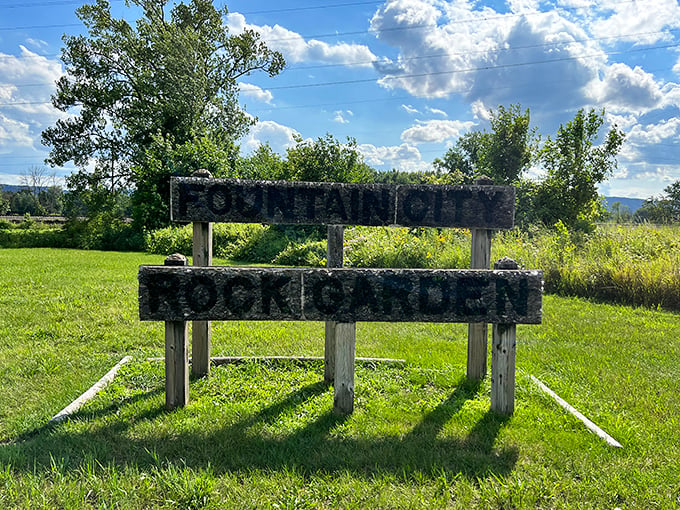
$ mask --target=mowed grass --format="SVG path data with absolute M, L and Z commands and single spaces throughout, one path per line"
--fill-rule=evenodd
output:
M 332 412 L 333 389 L 324 385 L 321 363 L 257 362 L 214 367 L 209 378 L 191 381 L 191 402 L 185 409 L 165 412 L 163 364 L 145 359 L 163 355 L 163 324 L 137 321 L 137 265 L 162 263 L 162 256 L 38 249 L 0 251 L 0 508 L 658 508 L 680 508 L 680 315 L 545 296 L 543 325 L 518 327 L 516 413 L 508 418 L 489 412 L 489 381 L 478 385 L 465 381 L 466 325 L 359 323 L 356 356 L 406 359 L 403 365 L 368 363 L 357 366 L 355 414 L 345 418 Z M 320 323 L 214 322 L 213 355 L 323 355 L 323 327 Z M 83 392 L 128 353 L 135 358 L 106 389 L 68 422 L 49 426 L 47 420 Z M 538 377 L 622 443 L 623 450 L 609 447 L 535 388 L 529 375 Z

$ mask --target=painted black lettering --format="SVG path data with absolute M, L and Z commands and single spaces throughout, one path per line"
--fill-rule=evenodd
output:
M 189 206 L 193 208 L 200 199 L 201 193 L 204 188 L 204 185 L 190 182 L 181 182 L 179 188 L 179 215 L 183 216 L 187 214 Z
M 264 274 L 261 278 L 261 305 L 263 313 L 270 313 L 271 309 L 271 302 L 274 301 L 281 312 L 287 314 L 291 314 L 291 307 L 286 298 L 282 293 L 283 288 L 291 281 L 291 276 L 269 274 Z
M 296 193 L 296 187 L 290 187 L 283 189 L 273 187 L 269 187 L 267 195 L 267 210 L 269 218 L 274 218 L 278 212 L 285 221 L 292 221 L 294 218 L 294 213 Z
M 320 188 L 312 187 L 306 189 L 306 195 L 305 199 L 306 207 L 305 209 L 306 213 L 306 218 L 309 220 L 315 219 L 317 216 L 317 199 L 324 196 L 324 190 Z
M 419 281 L 419 309 L 421 313 L 426 314 L 438 315 L 446 312 L 450 305 L 450 287 L 448 282 L 445 278 L 438 276 L 422 276 Z
M 454 221 L 457 225 L 461 223 L 465 212 L 465 201 L 471 197 L 470 192 L 466 189 L 456 189 L 447 191 L 447 198 L 450 205 L 454 211 Z
M 353 187 L 350 192 L 350 217 L 352 222 L 358 222 L 359 220 L 360 199 L 359 198 L 359 189 Z
M 235 203 L 235 207 L 240 214 L 245 218 L 254 220 L 258 218 L 262 210 L 263 202 L 263 188 L 258 186 L 256 187 L 234 186 Z
M 366 226 L 374 224 L 387 223 L 389 219 L 390 193 L 388 189 L 383 188 L 379 190 L 366 189 L 362 191 L 362 220 Z M 374 220 L 374 213 L 379 218 L 379 222 Z
M 506 306 L 509 302 L 512 310 L 519 315 L 526 315 L 528 307 L 528 279 L 521 279 L 513 285 L 508 279 L 502 278 L 496 279 L 496 310 L 498 315 L 504 315 L 506 312 Z
M 492 223 L 494 219 L 494 206 L 496 203 L 496 196 L 498 194 L 494 191 L 481 190 L 477 192 L 478 201 L 483 205 L 485 221 L 488 223 Z
M 210 277 L 203 275 L 195 275 L 191 277 L 185 296 L 187 302 L 192 310 L 198 313 L 207 311 L 215 306 L 217 299 L 217 291 L 215 281 Z
M 442 190 L 438 189 L 434 191 L 434 220 L 438 225 L 442 219 L 443 195 Z
M 342 307 L 344 299 L 344 294 L 342 282 L 336 278 L 329 276 L 320 279 L 314 283 L 312 290 L 312 295 L 315 307 L 323 313 L 330 315 L 337 312 Z
M 152 314 L 159 312 L 162 308 L 166 309 L 166 313 L 174 315 L 181 315 L 182 309 L 179 299 L 180 295 L 178 291 L 180 284 L 178 276 L 171 274 L 156 274 L 150 276 L 146 282 L 149 301 L 149 309 Z
M 430 207 L 431 197 L 429 191 L 416 189 L 414 190 L 409 190 L 404 199 L 404 214 L 410 221 L 415 223 L 420 222 L 426 217 Z
M 329 190 L 326 196 L 325 208 L 326 206 L 326 214 L 331 217 L 338 217 L 345 221 L 348 219 L 341 193 L 339 188 L 333 188 Z
M 242 275 L 238 275 L 229 279 L 224 286 L 224 294 L 225 304 L 227 308 L 232 314 L 237 315 L 243 314 L 251 310 L 256 298 L 255 289 L 256 285 L 252 278 Z
M 372 284 L 372 280 L 364 276 L 358 275 L 354 281 L 354 287 L 351 293 L 350 308 L 350 312 L 354 313 L 360 309 L 368 306 L 373 313 L 378 313 L 379 310 L 377 298 Z
M 408 297 L 413 289 L 413 284 L 408 278 L 397 275 L 386 275 L 383 279 L 382 306 L 384 314 L 391 315 L 393 311 L 393 305 L 397 304 L 405 317 L 411 317 L 413 314 L 413 309 Z
M 488 280 L 480 280 L 474 277 L 462 277 L 457 280 L 456 287 L 455 306 L 455 311 L 457 315 L 485 315 L 487 312 L 487 306 L 482 300 L 484 289 L 490 285 Z
M 221 186 L 211 186 L 207 192 L 207 205 L 209 210 L 216 215 L 220 215 L 228 213 L 231 208 L 231 194 L 228 188 Z

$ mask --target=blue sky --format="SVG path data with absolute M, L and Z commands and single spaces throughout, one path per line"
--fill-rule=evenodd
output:
M 287 2 L 264 0 L 234 0 L 226 4 L 230 13 L 224 21 L 235 34 L 247 27 L 257 30 L 271 47 L 283 52 L 289 67 L 275 78 L 254 74 L 241 80 L 241 103 L 259 122 L 240 143 L 245 155 L 265 141 L 282 154 L 297 134 L 305 139 L 332 134 L 341 139 L 354 137 L 367 163 L 378 169 L 425 170 L 467 131 L 488 128 L 488 110 L 517 103 L 531 111 L 532 125 L 545 135 L 554 134 L 559 125 L 571 119 L 579 108 L 606 108 L 608 125 L 617 124 L 626 134 L 626 142 L 619 157 L 619 171 L 599 189 L 606 195 L 644 198 L 660 194 L 667 185 L 680 178 L 680 6 L 677 0 L 452 0 L 399 0 L 377 1 L 343 0 L 294 0 Z M 17 184 L 29 167 L 42 165 L 48 150 L 40 144 L 40 132 L 63 115 L 52 108 L 48 100 L 63 69 L 59 59 L 62 33 L 77 34 L 83 30 L 73 11 L 83 2 L 67 0 L 0 0 L 0 183 Z M 111 1 L 114 15 L 130 17 L 130 11 L 121 0 Z M 72 168 L 48 169 L 62 179 Z M 531 174 L 540 178 L 541 168 L 533 168 Z

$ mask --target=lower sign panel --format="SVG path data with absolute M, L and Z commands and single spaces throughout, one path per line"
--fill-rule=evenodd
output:
M 413 269 L 303 269 L 141 266 L 139 274 L 139 296 L 140 316 L 142 320 L 180 321 L 197 320 L 304 320 L 349 322 L 366 321 L 411 322 L 473 322 L 537 324 L 541 322 L 542 298 L 542 273 L 538 271 L 512 270 L 435 270 Z

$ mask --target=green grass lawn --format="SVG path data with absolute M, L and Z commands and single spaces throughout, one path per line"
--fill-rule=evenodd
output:
M 35 249 L 0 251 L 0 508 L 618 508 L 680 508 L 680 340 L 680 315 L 545 296 L 543 325 L 518 327 L 516 413 L 509 419 L 489 412 L 489 381 L 478 385 L 465 381 L 466 325 L 359 323 L 357 330 L 357 356 L 406 359 L 405 365 L 359 364 L 356 376 L 356 413 L 346 418 L 332 414 L 333 390 L 322 384 L 323 368 L 319 362 L 252 362 L 213 368 L 209 378 L 191 382 L 191 404 L 173 412 L 165 412 L 163 364 L 144 360 L 163 355 L 163 324 L 137 321 L 137 265 L 161 263 L 164 257 L 129 253 Z M 214 323 L 213 355 L 323 355 L 323 325 L 319 323 Z M 135 356 L 110 386 L 69 421 L 49 427 L 47 420 L 89 387 L 126 354 Z M 609 447 L 535 388 L 529 376 L 535 375 L 623 444 L 623 450 Z

